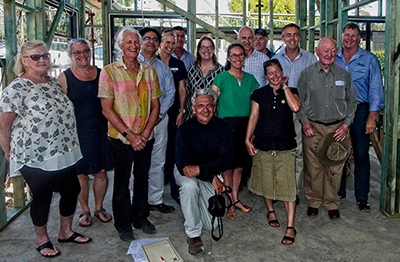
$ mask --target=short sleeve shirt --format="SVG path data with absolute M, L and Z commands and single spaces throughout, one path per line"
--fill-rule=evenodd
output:
M 263 151 L 276 150 L 289 150 L 296 147 L 296 142 L 294 138 L 296 136 L 293 121 L 293 113 L 288 105 L 283 89 L 277 90 L 277 95 L 275 95 L 272 88 L 268 85 L 254 91 L 251 96 L 251 100 L 255 102 L 259 105 L 259 116 L 256 127 L 254 131 L 254 135 L 255 137 L 253 141 L 255 147 Z M 292 94 L 297 94 L 297 89 L 291 88 Z
M 63 92 L 60 85 L 56 79 L 51 77 L 49 82 L 43 83 L 36 83 L 24 78 L 18 77 L 2 92 L 0 103 L 0 113 L 13 112 L 17 114 L 12 126 L 10 145 L 11 150 L 10 155 L 10 176 L 16 176 L 20 175 L 19 171 L 24 165 L 48 171 L 56 171 L 70 166 L 76 163 L 82 157 L 79 144 L 77 133 L 74 109 L 73 104 Z
M 150 66 L 139 62 L 140 66 L 135 76 L 124 64 L 122 59 L 117 61 L 104 67 L 100 73 L 98 98 L 112 98 L 114 101 L 114 109 L 126 126 L 131 129 L 133 133 L 140 134 L 146 127 L 150 114 L 151 100 L 159 98 L 162 94 L 160 88 L 156 71 Z M 110 123 L 108 133 L 109 137 L 116 139 L 120 139 L 124 144 L 129 144 L 129 141 L 120 134 Z
M 250 96 L 255 89 L 259 87 L 258 83 L 254 76 L 250 74 L 245 72 L 241 80 L 241 85 L 239 85 L 237 79 L 233 76 L 226 70 L 215 77 L 214 81 L 214 85 L 218 87 L 220 91 L 220 95 L 218 103 L 218 116 L 222 118 L 227 117 L 248 117 L 250 114 L 251 105 Z

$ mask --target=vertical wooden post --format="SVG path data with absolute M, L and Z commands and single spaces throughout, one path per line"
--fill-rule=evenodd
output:
M 309 19 L 308 26 L 309 24 L 308 35 L 308 41 L 307 50 L 311 52 L 314 52 L 315 44 L 315 27 L 314 29 L 315 23 L 315 0 L 309 0 Z
M 400 133 L 399 132 L 399 107 L 400 83 L 399 79 L 400 69 L 400 58 L 399 54 L 400 50 L 400 21 L 400 3 L 397 1 L 386 1 L 387 6 L 386 10 L 385 47 L 385 64 L 384 81 L 385 90 L 384 128 L 381 185 L 381 195 L 380 208 L 381 212 L 390 217 L 399 217 L 400 207 L 400 155 L 398 154 Z

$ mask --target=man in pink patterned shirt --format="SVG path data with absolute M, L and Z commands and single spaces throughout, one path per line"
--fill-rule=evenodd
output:
M 114 187 L 112 204 L 116 228 L 122 241 L 130 242 L 135 239 L 131 225 L 147 234 L 153 234 L 157 232 L 153 224 L 148 220 L 149 210 L 147 201 L 148 179 L 152 148 L 154 143 L 153 134 L 153 128 L 158 118 L 160 107 L 158 98 L 162 95 L 156 71 L 150 66 L 141 63 L 137 58 L 140 51 L 141 37 L 134 27 L 123 27 L 118 33 L 116 39 L 116 48 L 122 50 L 122 56 L 118 61 L 104 67 L 100 75 L 98 96 L 101 100 L 103 112 L 109 122 L 109 129 L 108 134 L 114 161 Z M 134 195 L 131 202 L 129 187 L 129 181 L 132 171 L 132 163 L 135 163 L 133 172 L 135 180 L 134 187 Z

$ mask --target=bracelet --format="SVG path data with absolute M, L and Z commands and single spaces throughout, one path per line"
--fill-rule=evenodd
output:
M 284 87 L 281 89 L 285 90 L 289 89 L 289 87 Z
M 130 131 L 131 133 L 131 131 L 129 128 L 125 130 L 122 134 L 123 137 L 126 137 L 127 136 Z
M 179 109 L 179 113 L 185 113 L 187 111 L 184 109 Z

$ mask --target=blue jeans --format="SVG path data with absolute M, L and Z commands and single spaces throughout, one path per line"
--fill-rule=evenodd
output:
M 136 151 L 129 145 L 124 144 L 120 140 L 110 138 L 110 146 L 112 151 L 114 163 L 114 185 L 112 202 L 114 218 L 114 225 L 119 233 L 130 231 L 132 231 L 131 225 L 134 220 L 138 220 L 149 216 L 149 211 L 147 199 L 148 191 L 148 173 L 151 161 L 151 154 L 154 142 L 154 139 L 147 142 L 146 147 L 142 150 Z M 129 182 L 132 172 L 132 162 L 134 165 L 133 169 L 134 179 L 134 190 L 131 202 L 130 197 Z
M 368 200 L 368 196 L 370 185 L 370 167 L 369 150 L 370 142 L 369 135 L 365 133 L 366 129 L 366 122 L 368 117 L 369 111 L 369 103 L 362 103 L 358 104 L 354 120 L 350 127 L 350 134 L 353 148 L 354 156 L 354 185 L 355 197 L 357 201 L 363 201 Z M 339 196 L 346 196 L 346 180 L 345 169 L 342 177 L 341 186 L 339 192 Z

